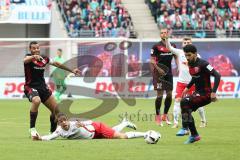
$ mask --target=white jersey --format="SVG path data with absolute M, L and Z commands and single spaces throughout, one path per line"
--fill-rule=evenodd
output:
M 40 137 L 43 139 L 41 140 L 51 140 L 56 138 L 60 136 L 64 138 L 73 139 L 91 139 L 93 138 L 95 133 L 95 129 L 93 125 L 92 126 L 92 121 L 80 122 L 84 125 L 83 127 L 79 127 L 76 125 L 77 121 L 70 121 L 70 126 L 68 131 L 67 129 L 67 131 L 61 128 L 61 126 L 58 126 L 57 128 L 52 134 Z
M 191 76 L 189 72 L 188 64 L 186 63 L 188 63 L 183 50 L 172 47 L 169 41 L 167 41 L 169 48 L 172 53 L 177 56 L 178 64 L 179 75 L 178 76 L 178 82 L 184 83 L 188 84 L 191 80 L 192 77 Z

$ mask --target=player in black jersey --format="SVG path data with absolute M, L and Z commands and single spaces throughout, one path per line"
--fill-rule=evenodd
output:
M 166 121 L 166 122 L 169 126 L 171 123 L 168 118 L 167 114 L 171 105 L 172 101 L 173 80 L 172 69 L 171 64 L 173 56 L 174 57 L 170 50 L 166 48 L 166 44 L 165 40 L 168 35 L 168 31 L 166 28 L 162 28 L 160 32 L 161 41 L 153 46 L 151 52 L 151 60 L 150 60 L 153 79 L 154 90 L 158 91 L 157 92 L 157 97 L 155 101 L 155 103 L 156 115 L 155 120 L 158 125 L 163 126 L 162 121 Z M 161 118 L 160 115 L 160 110 L 164 91 L 166 91 L 166 95 L 164 113 Z M 175 46 L 174 43 L 173 46 Z
M 55 115 L 59 112 L 57 104 L 52 94 L 51 90 L 50 90 L 45 82 L 44 75 L 45 68 L 47 64 L 49 64 L 67 71 L 71 72 L 75 74 L 79 74 L 79 70 L 77 69 L 70 69 L 63 65 L 57 62 L 51 62 L 49 58 L 45 56 L 40 56 L 40 48 L 38 42 L 34 41 L 29 43 L 29 47 L 30 53 L 25 56 L 23 61 L 24 61 L 25 80 L 24 91 L 25 95 L 27 96 L 29 100 L 32 104 L 30 110 L 30 133 L 32 137 L 37 135 L 38 134 L 35 128 L 35 125 L 38 113 L 38 109 L 41 102 L 42 103 L 51 111 L 50 121 L 51 123 L 51 127 L 50 131 L 53 132 L 55 131 L 57 125 L 55 121 Z
M 188 62 L 190 75 L 192 76 L 192 78 L 188 85 L 183 92 L 183 97 L 181 101 L 182 119 L 183 127 L 177 134 L 181 132 L 184 132 L 184 129 L 189 128 L 191 133 L 191 135 L 187 141 L 184 143 L 187 144 L 192 143 L 201 139 L 196 129 L 194 119 L 192 115 L 192 112 L 197 110 L 198 108 L 206 105 L 217 100 L 216 97 L 216 93 L 220 80 L 221 77 L 219 73 L 206 61 L 202 59 L 197 57 L 197 50 L 195 46 L 191 44 L 190 45 L 186 45 L 183 49 Z M 192 95 L 186 96 L 186 94 L 191 86 L 195 84 L 195 91 Z M 214 76 L 214 85 L 212 89 L 211 85 L 210 76 Z

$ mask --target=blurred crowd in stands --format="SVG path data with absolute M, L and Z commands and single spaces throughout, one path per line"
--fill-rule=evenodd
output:
M 148 5 L 155 20 L 159 28 L 163 27 L 167 27 L 171 30 L 174 37 L 180 37 L 183 35 L 188 35 L 197 38 L 216 38 L 233 37 L 240 37 L 240 0 L 144 0 Z
M 134 37 L 133 24 L 130 15 L 126 9 L 122 4 L 121 0 L 57 0 L 59 8 L 64 19 L 66 28 L 67 28 L 70 37 Z
M 223 54 L 218 54 L 220 55 L 213 56 L 208 59 L 208 61 L 221 75 L 222 76 L 238 76 L 238 71 L 234 68 L 234 64 L 232 62 L 229 57 Z

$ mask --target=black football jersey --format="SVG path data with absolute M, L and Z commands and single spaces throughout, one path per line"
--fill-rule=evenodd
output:
M 40 87 L 46 86 L 45 80 L 44 77 L 44 73 L 46 65 L 50 62 L 50 59 L 48 57 L 44 56 L 43 55 L 43 59 L 40 61 L 35 60 L 37 59 L 33 59 L 32 62 L 25 64 L 24 63 L 25 80 L 25 85 L 29 86 L 30 87 Z M 31 54 L 27 54 L 26 56 L 31 56 Z
M 173 53 L 168 49 L 167 49 L 165 44 L 161 41 L 159 42 L 152 47 L 151 52 L 151 56 L 156 57 L 157 64 L 161 66 L 166 66 L 168 69 L 168 73 L 166 74 L 171 75 L 172 75 L 172 69 L 171 64 L 173 56 Z M 173 43 L 172 45 L 175 47 L 175 46 Z

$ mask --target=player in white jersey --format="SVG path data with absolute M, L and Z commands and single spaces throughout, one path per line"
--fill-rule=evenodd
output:
M 187 64 L 187 60 L 186 58 L 183 50 L 172 47 L 168 39 L 167 39 L 166 43 L 166 47 L 174 54 L 177 56 L 177 60 L 179 73 L 177 82 L 175 99 L 174 108 L 173 110 L 174 124 L 172 128 L 177 128 L 178 126 L 178 118 L 181 111 L 180 110 L 180 103 L 182 95 L 183 90 L 184 90 L 192 78 L 189 72 L 189 69 Z M 203 107 L 200 107 L 198 110 L 201 118 L 201 122 L 200 127 L 206 127 L 206 121 L 205 112 Z M 182 43 L 182 47 L 186 46 L 184 45 L 192 44 L 191 38 L 187 37 L 184 37 Z M 189 91 L 189 93 L 193 92 L 195 89 L 193 86 Z
M 136 126 L 132 123 L 125 119 L 119 124 L 118 125 L 111 128 L 100 122 L 94 122 L 90 120 L 88 121 L 70 121 L 65 114 L 61 113 L 59 113 L 57 117 L 58 125 L 56 131 L 49 135 L 41 136 L 37 135 L 34 139 L 35 140 L 41 140 L 46 141 L 56 139 L 57 137 L 61 137 L 69 139 L 93 139 L 104 138 L 111 139 L 115 138 L 122 139 L 127 139 L 140 137 L 144 137 L 146 133 L 147 132 L 130 132 L 122 133 L 121 130 L 126 127 L 133 128 L 131 129 L 136 129 Z

